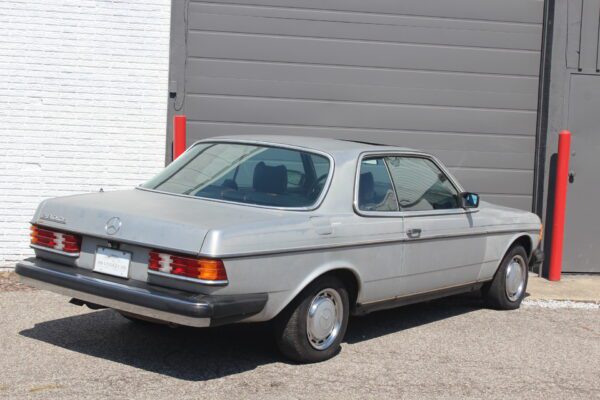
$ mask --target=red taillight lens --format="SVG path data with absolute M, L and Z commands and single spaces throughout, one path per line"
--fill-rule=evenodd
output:
M 151 251 L 149 255 L 149 260 L 148 269 L 169 274 L 210 281 L 227 281 L 227 276 L 223 261 L 216 259 L 196 258 L 192 258 L 155 251 Z
M 33 224 L 31 227 L 31 244 L 69 253 L 76 253 L 80 252 L 81 246 L 81 237 L 73 234 L 53 230 L 46 228 L 42 228 Z

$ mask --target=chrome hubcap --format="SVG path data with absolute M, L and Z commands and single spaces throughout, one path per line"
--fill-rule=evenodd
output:
M 313 299 L 309 307 L 307 317 L 307 337 L 312 347 L 318 350 L 324 350 L 331 346 L 339 334 L 342 323 L 343 315 L 343 307 L 341 298 L 338 292 L 332 288 L 328 288 L 320 291 Z
M 525 289 L 525 285 L 527 270 L 525 260 L 521 256 L 517 255 L 512 259 L 508 265 L 506 273 L 506 292 L 507 296 L 510 301 L 515 301 L 519 299 Z

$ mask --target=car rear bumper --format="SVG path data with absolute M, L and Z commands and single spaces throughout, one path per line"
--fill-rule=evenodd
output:
M 205 295 L 164 288 L 138 281 L 120 279 L 77 268 L 62 265 L 37 258 L 31 258 L 17 263 L 15 271 L 23 282 L 29 285 L 75 298 L 79 300 L 157 320 L 183 325 L 198 327 L 212 326 L 235 322 L 260 312 L 264 307 L 268 298 L 267 293 L 240 295 Z

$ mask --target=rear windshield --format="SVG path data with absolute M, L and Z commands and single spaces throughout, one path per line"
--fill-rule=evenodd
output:
M 178 194 L 250 204 L 278 207 L 308 207 L 316 203 L 323 190 L 330 172 L 330 162 L 327 157 L 312 153 L 291 149 L 252 144 L 230 143 L 201 143 L 192 147 L 155 177 L 141 186 L 145 188 Z

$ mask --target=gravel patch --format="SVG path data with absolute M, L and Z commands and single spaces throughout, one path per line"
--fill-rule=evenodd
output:
M 526 307 L 539 307 L 549 309 L 575 309 L 596 310 L 600 310 L 600 304 L 588 302 L 583 302 L 564 300 L 565 301 L 551 300 L 524 300 L 522 305 Z
M 0 272 L 0 292 L 30 291 L 34 291 L 38 289 L 36 289 L 26 285 L 19 282 L 17 275 L 13 272 Z

